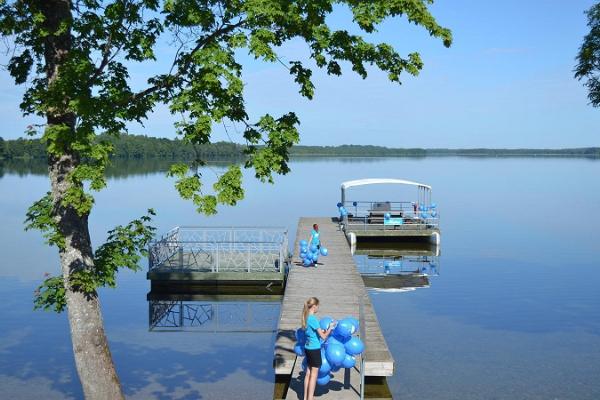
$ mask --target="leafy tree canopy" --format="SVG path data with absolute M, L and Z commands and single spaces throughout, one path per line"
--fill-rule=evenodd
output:
M 590 31 L 585 37 L 577 56 L 577 64 L 575 68 L 575 77 L 579 80 L 585 80 L 584 84 L 588 89 L 588 97 L 592 106 L 596 107 L 600 107 L 600 2 L 590 8 L 586 13 L 588 20 L 588 24 Z

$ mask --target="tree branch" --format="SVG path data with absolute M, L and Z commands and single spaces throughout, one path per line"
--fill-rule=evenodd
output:
M 204 47 L 211 42 L 241 26 L 247 21 L 243 19 L 234 24 L 224 24 L 209 35 L 198 41 L 195 47 L 187 55 L 187 60 L 183 63 L 175 74 L 171 73 L 164 77 L 160 82 L 132 95 L 132 102 L 137 101 L 161 89 L 169 88 L 175 80 L 183 75 L 184 71 L 188 68 L 192 61 L 192 56 Z M 173 65 L 177 64 L 177 59 L 174 59 Z

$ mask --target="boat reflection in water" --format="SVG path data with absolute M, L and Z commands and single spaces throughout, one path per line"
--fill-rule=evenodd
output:
M 217 333 L 224 332 L 274 332 L 277 328 L 277 320 L 280 312 L 281 294 L 274 294 L 267 289 L 247 288 L 228 289 L 203 288 L 201 292 L 197 291 L 190 293 L 177 293 L 162 291 L 152 291 L 147 295 L 149 306 L 149 331 L 191 331 Z
M 427 242 L 418 241 L 406 242 L 359 242 L 352 250 L 359 271 L 366 286 L 371 289 L 388 292 L 413 290 L 430 286 L 430 278 L 440 274 L 440 249 L 438 245 Z

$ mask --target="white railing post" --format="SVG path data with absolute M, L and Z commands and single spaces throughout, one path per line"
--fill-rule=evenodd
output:
M 246 247 L 247 259 L 247 272 L 250 273 L 250 253 L 252 253 L 248 250 L 250 250 L 249 247 Z
M 363 341 L 366 351 L 366 331 L 364 313 L 364 293 L 359 300 L 359 337 Z M 360 379 L 361 377 L 360 388 L 360 399 L 364 400 L 365 382 L 365 352 L 361 353 Z
M 216 272 L 219 272 L 219 264 L 220 260 L 219 253 L 219 246 L 217 242 L 216 247 L 216 253 L 215 264 Z

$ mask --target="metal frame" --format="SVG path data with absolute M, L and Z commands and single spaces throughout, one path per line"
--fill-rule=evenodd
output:
M 439 228 L 439 222 L 440 216 L 436 208 L 435 215 L 432 215 L 432 210 L 419 211 L 418 203 L 406 202 L 374 201 L 347 201 L 343 204 L 349 214 L 342 216 L 342 222 L 346 230 L 362 231 L 373 230 L 393 231 L 404 230 L 423 230 Z M 390 213 L 392 217 L 402 217 L 404 220 L 403 224 L 385 224 L 384 219 L 385 213 Z M 379 207 L 383 205 L 388 207 Z
M 173 228 L 159 239 L 151 242 L 148 249 L 149 253 L 148 261 L 150 272 L 157 269 L 176 270 L 183 270 L 206 272 L 284 272 L 289 250 L 288 245 L 287 229 L 276 227 L 216 227 L 182 226 Z

